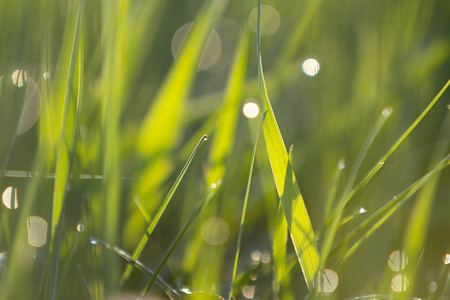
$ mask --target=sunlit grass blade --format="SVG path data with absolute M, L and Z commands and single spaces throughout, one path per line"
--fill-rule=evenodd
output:
M 269 100 L 265 84 L 262 65 L 260 38 L 260 0 L 258 3 L 258 25 L 257 42 L 258 78 L 261 98 L 263 102 L 264 112 L 266 115 L 263 125 L 263 131 L 272 172 L 277 190 L 283 209 L 290 232 L 291 236 L 308 288 L 312 290 L 312 283 L 318 267 L 319 259 L 313 228 L 291 165 L 288 160 L 288 155 Z
M 438 187 L 439 180 L 441 172 L 439 174 L 430 179 L 428 183 L 419 193 L 412 212 L 409 218 L 405 234 L 403 238 L 403 245 L 402 249 L 407 253 L 410 261 L 417 261 L 421 251 L 424 249 L 426 240 L 427 232 L 430 225 L 430 220 L 436 192 Z M 443 142 L 436 145 L 431 157 L 429 170 L 448 150 L 450 142 L 450 111 L 447 110 L 446 117 L 444 120 L 440 137 Z M 415 286 L 418 264 L 411 264 L 406 272 L 411 286 Z
M 152 271 L 139 260 L 133 260 L 130 254 L 123 250 L 115 246 L 113 246 L 103 241 L 96 238 L 91 237 L 90 240 L 91 244 L 95 245 L 98 244 L 102 245 L 108 249 L 114 252 L 125 260 L 133 267 L 150 277 L 152 277 L 155 273 Z M 170 299 L 182 299 L 179 291 L 172 287 L 161 278 L 158 275 L 155 280 L 155 281 L 163 290 Z
M 245 80 L 248 59 L 250 34 L 248 29 L 243 32 L 236 50 L 233 66 L 229 73 L 223 104 L 216 122 L 216 126 L 212 140 L 211 149 L 209 153 L 209 161 L 211 168 L 207 175 L 207 181 L 211 181 L 217 178 L 224 178 L 226 167 L 226 161 L 232 150 L 235 138 L 235 130 L 237 123 L 239 109 L 238 109 Z
M 247 208 L 248 200 L 250 189 L 253 171 L 257 148 L 260 131 L 262 124 L 264 120 L 265 114 L 260 116 L 259 125 L 258 125 L 255 137 L 255 141 L 252 153 L 251 164 L 250 162 L 249 172 L 243 206 L 242 211 L 236 248 L 234 264 L 228 300 L 232 299 L 234 292 L 234 287 L 237 271 L 239 257 L 241 246 L 242 237 L 245 219 Z
M 142 299 L 147 293 L 165 264 L 175 248 L 178 244 L 185 233 L 191 224 L 197 217 L 203 208 L 213 197 L 215 193 L 220 186 L 220 181 L 215 183 L 211 184 L 209 191 L 205 197 L 202 201 L 192 213 L 189 218 L 178 233 L 165 253 L 163 258 L 146 286 L 141 293 Z
M 49 280 L 50 286 L 49 295 L 50 299 L 55 299 L 57 277 L 62 233 L 62 219 L 67 185 L 70 174 L 75 145 L 77 120 L 79 113 L 81 98 L 83 67 L 83 56 L 82 47 L 78 47 L 81 28 L 81 21 L 84 1 L 80 1 L 79 5 L 72 50 L 67 80 L 63 109 L 60 133 L 58 151 L 56 165 L 56 175 L 53 193 L 52 224 L 51 228 L 50 259 L 50 265 Z M 78 83 L 74 83 L 74 76 L 78 75 Z M 78 87 L 77 93 L 73 93 L 74 86 Z M 76 71 L 76 63 L 78 59 L 78 69 Z
M 147 223 L 150 223 L 151 219 L 151 218 L 147 210 L 146 209 L 144 204 L 140 198 L 136 196 L 134 199 L 133 199 L 138 209 L 141 213 L 144 219 Z
M 353 238 L 362 233 L 362 235 L 346 252 L 342 257 L 338 259 L 333 268 L 339 267 L 349 256 L 353 254 L 364 241 L 368 238 L 382 225 L 386 222 L 388 218 L 394 214 L 398 209 L 428 181 L 444 168 L 450 164 L 450 153 L 431 171 L 417 181 L 401 193 L 396 196 L 371 216 L 363 223 L 347 236 L 342 243 L 329 253 L 332 254 L 345 245 Z
M 148 240 L 154 229 L 160 220 L 163 214 L 174 194 L 184 176 L 192 161 L 197 151 L 202 143 L 208 139 L 206 134 L 201 137 L 186 163 L 168 193 L 156 214 L 151 221 L 145 232 L 141 238 L 139 243 L 134 252 L 132 256 L 132 260 L 137 260 L 142 252 Z M 122 282 L 129 278 L 130 273 L 131 275 L 132 267 L 128 265 L 122 278 Z
M 333 213 L 331 223 L 326 229 L 323 240 L 320 254 L 321 256 L 320 269 L 324 268 L 336 234 L 337 230 L 341 224 L 341 220 L 345 207 L 349 200 L 349 196 L 353 187 L 355 181 L 361 164 L 368 150 L 388 118 L 391 114 L 392 108 L 389 107 L 383 110 L 375 125 L 364 144 L 352 168 L 343 194 L 338 203 L 336 208 Z

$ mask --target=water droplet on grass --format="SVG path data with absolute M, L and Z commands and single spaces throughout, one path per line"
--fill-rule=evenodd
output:
M 80 222 L 77 226 L 77 231 L 80 232 L 84 232 L 85 230 L 85 225 L 81 223 Z
M 262 253 L 258 250 L 256 250 L 252 252 L 251 255 L 252 260 L 256 261 L 257 262 L 261 260 Z
M 42 75 L 45 80 L 48 80 L 50 78 L 50 74 L 47 70 L 45 73 L 44 71 Z
M 444 257 L 443 261 L 445 265 L 450 264 L 450 253 L 449 255 L 448 253 L 444 255 Z
M 93 245 L 97 245 L 98 244 L 98 240 L 94 238 L 90 238 L 90 243 Z
M 203 137 L 203 141 L 207 141 L 208 140 L 208 136 L 205 134 Z
M 302 67 L 303 72 L 308 76 L 312 77 L 316 76 L 320 69 L 320 65 L 318 61 L 316 59 L 310 58 L 308 59 L 307 59 L 303 62 Z
M 368 211 L 363 207 L 362 206 L 359 210 L 359 213 L 362 214 L 366 213 Z
M 389 115 L 392 113 L 393 109 L 392 107 L 387 107 L 382 111 L 382 115 L 385 117 L 391 116 Z

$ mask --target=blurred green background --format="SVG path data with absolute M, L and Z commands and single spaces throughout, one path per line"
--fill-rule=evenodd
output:
M 2 194 L 8 187 L 17 188 L 18 209 L 1 208 L 0 252 L 8 253 L 0 258 L 0 295 L 5 299 L 38 299 L 50 297 L 52 266 L 57 265 L 56 299 L 121 299 L 136 298 L 149 278 L 135 270 L 125 283 L 118 285 L 127 263 L 111 250 L 88 243 L 92 236 L 132 254 L 145 231 L 146 221 L 135 202 L 143 203 L 144 211 L 153 217 L 202 134 L 208 134 L 208 141 L 203 143 L 139 259 L 154 270 L 172 241 L 212 182 L 223 180 L 219 190 L 177 246 L 160 275 L 172 286 L 227 296 L 257 120 L 245 118 L 241 108 L 249 99 L 261 105 L 257 82 L 255 1 L 219 0 L 97 0 L 0 1 L 0 182 Z M 339 162 L 346 162 L 340 181 L 336 184 L 338 196 L 344 190 L 347 173 L 384 107 L 393 107 L 393 113 L 371 147 L 361 167 L 361 179 L 407 129 L 450 78 L 450 1 L 440 0 L 327 1 L 323 0 L 286 1 L 268 0 L 262 2 L 262 57 L 268 91 L 286 147 L 294 144 L 293 161 L 294 170 L 317 237 L 324 228 L 324 211 Z M 368 185 L 348 205 L 343 216 L 351 216 L 365 208 L 366 214 L 358 214 L 338 231 L 337 242 L 367 217 L 426 173 L 448 153 L 449 95 L 447 91 Z M 245 299 L 244 287 L 255 286 L 253 299 L 272 298 L 272 243 L 278 200 L 262 138 L 258 147 L 239 263 L 236 299 Z M 401 248 L 417 196 L 413 197 L 348 259 L 337 271 L 340 285 L 328 297 L 339 299 L 391 292 L 391 278 L 399 273 L 387 268 L 389 254 Z M 444 169 L 431 193 L 430 222 L 422 227 L 428 233 L 419 257 L 417 279 L 407 292 L 416 297 L 429 297 L 432 281 L 441 287 L 440 277 L 448 270 L 441 260 L 450 250 L 450 183 L 450 172 Z M 302 299 L 309 293 L 290 241 L 287 250 L 290 283 L 282 287 L 279 299 Z M 30 216 L 41 216 L 48 224 L 46 243 L 41 247 L 29 246 Z M 310 57 L 317 61 L 313 76 L 307 76 L 301 64 Z M 149 297 L 166 297 L 155 285 Z M 260 251 L 269 261 L 252 260 Z M 100 175 L 96 178 L 79 179 L 80 174 Z M 185 42 L 189 27 L 182 25 L 195 22 Z M 337 258 L 329 257 L 330 268 Z M 60 202 L 61 220 L 57 213 Z

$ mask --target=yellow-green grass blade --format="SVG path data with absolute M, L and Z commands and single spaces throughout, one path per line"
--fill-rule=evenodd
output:
M 263 101 L 264 112 L 266 115 L 263 125 L 263 131 L 268 155 L 276 187 L 290 232 L 291 238 L 305 278 L 306 284 L 310 290 L 313 286 L 313 280 L 317 270 L 319 262 L 319 256 L 311 222 L 291 165 L 288 160 L 288 155 L 269 100 L 265 84 L 262 65 L 260 42 L 260 0 L 258 6 L 258 34 L 257 41 L 258 77 L 261 97 Z
M 254 164 L 256 155 L 258 142 L 261 126 L 264 120 L 265 115 L 261 115 L 259 124 L 257 128 L 255 139 L 254 148 L 253 146 L 252 156 L 249 169 L 249 174 L 248 176 L 246 189 L 242 211 L 236 248 L 234 264 L 228 299 L 229 300 L 233 299 L 234 290 L 234 286 L 236 278 L 239 257 L 241 246 L 242 237 L 245 219 L 246 214 L 251 183 L 253 171 Z
M 64 101 L 56 166 L 56 175 L 53 193 L 52 223 L 51 230 L 50 259 L 50 268 L 49 279 L 50 287 L 49 294 L 51 300 L 55 298 L 58 267 L 62 234 L 62 218 L 64 206 L 66 190 L 72 163 L 76 134 L 75 135 L 81 99 L 83 64 L 83 59 L 82 46 L 78 46 L 79 42 L 81 22 L 84 1 L 80 1 L 79 6 L 72 51 L 67 79 L 66 91 Z M 74 76 L 78 76 L 78 83 L 74 83 Z M 74 93 L 74 87 L 78 87 L 78 91 Z M 78 59 L 78 70 L 75 70 Z
M 142 200 L 139 197 L 135 196 L 134 199 L 133 199 L 137 207 L 144 219 L 147 223 L 150 223 L 151 219 L 150 215 L 146 209 L 144 204 Z
M 91 244 L 95 245 L 99 244 L 114 252 L 128 262 L 132 266 L 148 276 L 153 276 L 154 272 L 149 269 L 144 263 L 138 260 L 133 260 L 130 254 L 120 248 L 111 245 L 99 239 L 91 237 L 90 240 Z M 155 280 L 156 284 L 157 283 L 170 299 L 182 299 L 180 293 L 176 289 L 172 287 L 167 283 L 158 275 Z
M 384 164 L 385 162 L 390 156 L 400 145 L 412 131 L 423 118 L 429 111 L 439 99 L 448 87 L 450 85 L 450 81 L 449 79 L 445 85 L 420 115 L 387 152 L 372 169 L 368 173 L 361 181 L 350 193 L 347 200 L 348 201 L 363 187 L 367 184 L 367 183 L 377 172 Z
M 363 242 L 367 239 L 381 226 L 385 223 L 390 216 L 391 216 L 427 182 L 434 176 L 450 164 L 450 153 L 430 172 L 428 173 L 395 197 L 376 212 L 357 228 L 345 238 L 343 242 L 329 254 L 332 254 L 345 245 L 353 238 L 361 234 L 363 235 L 357 239 L 341 258 L 340 257 L 334 265 L 333 269 L 337 268 L 356 251 Z
M 165 253 L 163 258 L 157 268 L 154 272 L 152 277 L 146 285 L 141 294 L 142 299 L 146 295 L 152 285 L 175 248 L 178 244 L 191 224 L 197 217 L 204 207 L 213 197 L 220 185 L 220 182 L 211 184 L 210 188 L 205 197 L 202 201 L 192 213 L 189 218 L 180 230 Z
M 212 140 L 211 149 L 209 153 L 209 161 L 210 169 L 207 176 L 207 183 L 217 178 L 224 178 L 226 167 L 226 161 L 232 150 L 235 138 L 235 131 L 239 109 L 238 109 L 245 80 L 248 59 L 250 34 L 248 29 L 243 32 L 237 47 L 233 65 L 229 74 L 222 108 L 217 119 L 216 126 Z
M 160 220 L 163 214 L 174 194 L 184 176 L 200 146 L 203 142 L 207 140 L 207 135 L 203 135 L 200 139 L 180 173 L 178 177 L 175 181 L 157 212 L 151 221 L 145 232 L 142 236 L 139 243 L 134 252 L 132 256 L 132 260 L 137 260 L 142 252 L 150 236 Z M 130 264 L 126 269 L 124 275 L 123 273 L 122 282 L 128 279 L 130 275 L 132 270 L 132 266 Z
M 419 193 L 406 227 L 406 231 L 403 240 L 403 248 L 406 253 L 410 261 L 414 262 L 418 261 L 419 256 L 425 245 L 427 233 L 429 227 L 431 215 L 435 197 L 436 190 L 438 185 L 441 172 L 439 174 L 430 179 L 428 183 Z M 447 111 L 443 124 L 440 139 L 438 139 L 444 142 L 438 144 L 431 155 L 430 168 L 435 165 L 439 158 L 443 156 L 449 148 L 450 140 L 450 111 Z M 411 264 L 406 271 L 406 274 L 409 280 L 411 286 L 415 286 L 418 264 Z
M 216 1 L 208 0 L 205 4 L 203 9 L 197 17 L 194 24 L 179 53 L 155 98 L 145 118 L 137 140 L 137 151 L 146 162 L 135 186 L 136 194 L 144 200 L 158 197 L 159 189 L 172 172 L 174 167 L 173 160 L 170 156 L 175 147 L 183 130 L 183 107 L 190 90 L 204 46 L 216 18 L 221 15 L 228 1 L 224 0 Z M 131 217 L 126 225 L 125 234 L 128 237 L 126 243 L 131 242 L 136 235 L 136 228 L 144 227 L 139 218 Z M 150 212 L 155 209 L 155 203 L 147 203 Z
M 326 228 L 320 254 L 321 256 L 320 269 L 324 268 L 337 231 L 341 223 L 341 220 L 345 207 L 349 200 L 349 196 L 352 189 L 361 164 L 368 150 L 393 110 L 389 107 L 383 110 L 375 125 L 364 144 L 352 168 L 343 194 L 332 216 L 331 224 Z

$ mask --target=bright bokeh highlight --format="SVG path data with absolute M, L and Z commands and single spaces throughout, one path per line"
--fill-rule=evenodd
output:
M 406 290 L 409 284 L 409 281 L 406 275 L 399 274 L 394 277 L 393 278 L 391 282 L 391 289 L 395 292 L 402 292 Z
M 202 224 L 201 231 L 202 237 L 207 244 L 214 245 L 220 245 L 226 242 L 230 235 L 230 230 L 229 226 L 227 222 L 221 218 L 217 217 L 213 217 L 208 219 Z
M 2 200 L 4 205 L 9 209 L 17 209 L 18 207 L 17 188 L 9 187 L 7 187 L 4 191 L 2 195 Z
M 330 294 L 334 292 L 337 287 L 339 282 L 339 278 L 336 272 L 330 269 L 324 269 L 323 271 L 319 272 L 318 273 L 315 279 L 315 283 L 314 284 L 317 291 L 317 292 L 326 294 Z
M 320 65 L 318 61 L 316 59 L 310 58 L 308 59 L 307 59 L 303 62 L 302 67 L 303 72 L 308 76 L 312 77 L 316 76 L 320 69 Z
M 259 107 L 255 102 L 252 101 L 246 102 L 243 107 L 243 112 L 244 116 L 250 119 L 256 118 L 259 115 L 260 111 Z
M 391 270 L 396 272 L 404 269 L 408 263 L 408 259 L 406 255 L 403 251 L 397 250 L 396 250 L 389 255 L 388 261 L 388 265 Z
M 12 74 L 12 81 L 15 86 L 19 87 L 19 88 L 24 86 L 27 81 L 28 77 L 27 76 L 27 72 L 23 70 L 19 69 L 17 70 L 15 70 Z
M 260 24 L 261 35 L 271 35 L 277 32 L 280 26 L 281 20 L 280 15 L 274 7 L 270 5 L 261 5 L 261 15 L 260 19 L 261 25 Z M 258 10 L 259 8 L 255 7 L 250 14 L 248 20 L 248 24 L 252 31 L 257 32 Z
M 44 219 L 38 216 L 31 216 L 27 219 L 28 229 L 28 242 L 31 246 L 36 247 L 40 247 L 44 246 L 47 242 L 47 238 L 48 224 Z

